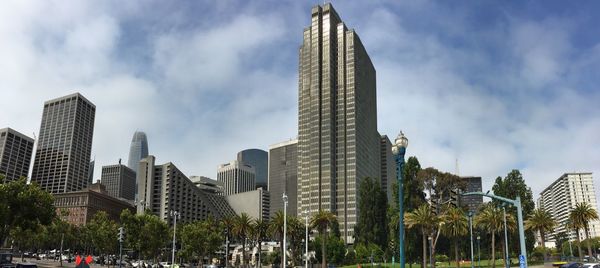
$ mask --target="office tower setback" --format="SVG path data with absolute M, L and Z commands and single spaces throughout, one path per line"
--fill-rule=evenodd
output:
M 397 179 L 396 170 L 396 165 L 395 158 L 392 152 L 392 145 L 390 140 L 387 135 L 382 135 L 380 141 L 380 152 L 381 156 L 380 160 L 381 166 L 381 179 L 380 181 L 382 190 L 387 194 L 388 204 L 397 204 L 397 201 L 392 200 L 393 196 L 393 187 L 394 183 Z
M 80 190 L 86 188 L 89 182 L 88 178 L 95 116 L 95 106 L 79 93 L 76 93 L 45 102 L 37 145 L 31 180 L 39 184 L 42 189 L 54 194 Z
M 120 159 L 118 164 L 114 165 L 103 166 L 102 169 L 101 180 L 101 184 L 105 186 L 108 193 L 112 196 L 129 200 L 133 201 L 135 199 L 136 183 L 136 173 L 128 167 L 122 164 Z
M 140 131 L 136 131 L 133 136 L 130 147 L 128 162 L 127 166 L 131 169 L 137 173 L 139 161 L 144 158 L 148 157 L 148 144 L 147 137 L 145 133 Z
M 582 203 L 588 203 L 592 208 L 598 212 L 595 190 L 593 180 L 592 173 L 583 172 L 585 173 L 566 173 L 561 176 L 540 193 L 540 196 L 537 201 L 537 206 L 549 212 L 554 220 L 558 223 L 553 232 L 546 233 L 546 242 L 551 246 L 556 242 L 554 238 L 557 233 L 563 232 L 567 233 L 570 240 L 574 240 L 577 236 L 575 232 L 567 228 L 567 224 L 570 212 L 574 209 L 577 204 Z M 600 236 L 600 221 L 596 220 L 589 223 L 589 234 L 591 238 Z M 579 234 L 581 238 L 586 238 L 585 234 L 582 227 Z
M 473 213 L 477 213 L 479 209 L 483 202 L 483 196 L 460 196 L 460 207 L 466 207 L 469 211 Z M 470 177 L 461 177 L 461 179 L 465 181 L 466 185 L 465 192 L 482 192 L 482 177 L 468 176 Z
M 93 184 L 93 180 L 95 164 L 95 160 L 93 160 L 89 163 L 88 180 L 88 185 L 89 185 Z
M 331 5 L 313 6 L 311 25 L 304 29 L 303 40 L 299 53 L 299 167 L 298 212 L 308 208 L 311 215 L 321 210 L 333 212 L 337 217 L 342 235 L 346 243 L 353 243 L 354 226 L 357 222 L 357 202 L 356 193 L 360 180 L 365 177 L 380 178 L 380 136 L 377 131 L 376 78 L 376 71 L 361 41 L 355 31 L 347 28 Z
M 253 166 L 255 170 L 255 174 L 256 188 L 260 188 L 267 189 L 268 167 L 268 154 L 266 151 L 258 149 L 249 149 L 238 152 L 237 157 L 237 161 L 245 163 Z
M 194 184 L 197 187 L 204 191 L 219 195 L 223 195 L 223 183 L 203 176 L 191 176 L 190 179 Z
M 155 157 L 151 155 L 140 161 L 139 169 L 137 174 L 138 182 L 138 203 L 137 212 L 140 213 L 147 209 L 170 224 L 174 223 L 170 215 L 170 211 L 176 211 L 180 214 L 180 218 L 182 223 L 200 220 L 205 220 L 211 217 L 218 220 L 230 216 L 235 215 L 235 213 L 227 203 L 222 196 L 216 195 L 203 190 L 198 187 L 189 179 L 172 163 L 168 163 L 160 165 L 155 165 Z
M 282 196 L 284 192 L 288 195 L 288 215 L 298 215 L 297 207 L 298 169 L 298 139 L 288 141 L 272 145 L 269 148 L 269 164 L 268 189 L 271 196 L 270 216 L 273 217 L 276 212 L 284 210 Z
M 34 143 L 33 139 L 10 128 L 0 129 L 0 177 L 4 175 L 4 180 L 0 179 L 0 183 L 6 182 L 18 179 L 22 177 L 27 177 L 30 165 Z
M 225 164 L 219 165 L 217 172 L 217 180 L 223 183 L 223 190 L 225 195 L 228 195 L 255 190 L 255 171 L 254 167 L 248 164 L 244 163 L 235 160 Z

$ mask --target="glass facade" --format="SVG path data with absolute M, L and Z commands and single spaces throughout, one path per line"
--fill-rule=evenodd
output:
M 127 166 L 135 172 L 137 173 L 139 162 L 142 159 L 147 157 L 149 152 L 148 151 L 148 144 L 147 137 L 145 133 L 140 131 L 136 131 L 133 136 L 130 147 L 128 162 Z
M 311 25 L 304 30 L 303 42 L 300 48 L 299 67 L 299 128 L 298 211 L 308 210 L 312 215 L 320 210 L 330 211 L 337 215 L 342 235 L 347 243 L 353 243 L 353 230 L 357 220 L 357 207 L 356 188 L 362 178 L 367 177 L 380 178 L 380 136 L 377 129 L 375 69 L 357 34 L 352 30 L 348 30 L 330 3 L 323 6 L 315 6 L 312 10 Z
M 294 216 L 298 214 L 297 207 L 297 202 L 291 202 L 297 200 L 298 176 L 298 140 L 292 140 L 292 141 L 281 143 L 274 145 L 269 148 L 269 169 L 268 190 L 271 194 L 271 203 L 270 214 L 272 218 L 277 211 L 283 211 L 283 200 L 282 196 L 285 192 L 288 196 L 288 200 L 293 200 L 288 203 L 288 208 L 287 213 Z
M 256 188 L 262 187 L 263 189 L 267 189 L 268 166 L 268 154 L 266 151 L 258 149 L 249 149 L 241 151 L 237 155 L 237 161 L 245 163 L 255 167 L 256 184 Z

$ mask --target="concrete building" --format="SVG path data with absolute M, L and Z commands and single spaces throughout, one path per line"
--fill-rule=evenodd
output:
M 248 164 L 254 167 L 255 171 L 255 178 L 256 188 L 260 188 L 267 189 L 268 169 L 268 154 L 266 151 L 258 149 L 249 149 L 238 152 L 237 157 L 237 161 L 239 162 Z
M 258 219 L 268 221 L 270 218 L 269 213 L 270 209 L 270 197 L 269 192 L 261 188 L 254 190 L 226 196 L 225 197 L 228 203 L 235 212 L 237 214 L 246 213 L 254 219 Z
M 142 213 L 145 209 L 149 209 L 153 213 L 172 225 L 172 219 L 170 215 L 170 211 L 177 211 L 180 215 L 180 219 L 182 223 L 200 220 L 204 220 L 211 216 L 216 219 L 220 219 L 236 214 L 228 205 L 223 197 L 203 191 L 198 187 L 189 179 L 172 163 L 168 163 L 160 165 L 155 165 L 155 157 L 151 155 L 140 161 L 137 177 L 138 185 L 138 203 L 137 212 Z
M 396 165 L 395 158 L 392 152 L 392 144 L 390 140 L 387 135 L 381 135 L 380 144 L 380 151 L 381 177 L 380 181 L 382 190 L 387 193 L 388 204 L 395 204 L 398 202 L 392 200 L 393 196 L 393 190 L 394 183 L 397 179 L 396 170 Z
M 352 29 L 348 29 L 330 4 L 312 7 L 311 25 L 303 30 L 303 42 L 300 48 L 299 79 L 299 168 L 298 211 L 308 210 L 312 215 L 320 210 L 333 212 L 337 217 L 342 235 L 346 243 L 353 243 L 354 227 L 357 222 L 357 188 L 361 179 L 367 177 L 380 178 L 380 136 L 377 129 L 376 72 L 367 52 L 356 32 Z
M 476 213 L 479 209 L 483 202 L 483 196 L 460 196 L 460 203 L 461 207 L 465 207 L 471 212 Z M 481 177 L 469 176 L 465 176 L 460 178 L 466 181 L 466 188 L 465 192 L 482 192 L 482 181 Z
M 119 163 L 115 165 L 108 165 L 102 167 L 101 184 L 105 186 L 108 193 L 112 196 L 129 200 L 135 200 L 136 182 L 136 173 L 128 167 L 121 164 L 121 160 L 119 160 Z
M 145 133 L 140 131 L 136 131 L 133 136 L 130 147 L 128 162 L 127 166 L 131 169 L 137 172 L 138 168 L 139 161 L 144 158 L 148 157 L 148 144 L 147 137 Z
M 88 178 L 95 116 L 95 106 L 79 93 L 77 93 L 44 102 L 44 107 L 31 179 L 31 181 L 39 184 L 42 189 L 54 194 L 80 190 L 86 188 L 89 182 Z
M 297 199 L 298 177 L 298 139 L 292 140 L 275 144 L 269 147 L 269 163 L 268 190 L 271 195 L 270 217 L 273 217 L 277 211 L 282 211 L 284 208 L 282 196 L 285 192 L 288 196 L 288 215 L 297 215 Z
M 56 208 L 56 214 L 64 220 L 76 225 L 81 226 L 89 223 L 96 213 L 100 211 L 104 211 L 108 214 L 109 218 L 117 222 L 120 222 L 120 215 L 123 210 L 127 209 L 134 213 L 134 206 L 130 202 L 110 196 L 106 191 L 103 185 L 96 183 L 83 190 L 56 194 L 54 196 L 55 200 L 54 205 Z M 68 212 L 63 215 L 63 211 Z
M 563 232 L 567 233 L 571 240 L 576 239 L 576 232 L 567 230 L 566 225 L 570 213 L 578 203 L 587 203 L 591 205 L 594 210 L 598 211 L 596 196 L 593 181 L 592 173 L 583 172 L 585 173 L 566 173 L 561 176 L 540 193 L 540 196 L 537 201 L 537 206 L 549 212 L 558 224 L 552 233 L 546 234 L 547 245 L 551 247 L 555 244 L 554 236 L 556 233 Z M 590 237 L 596 237 L 600 236 L 600 221 L 592 221 L 589 226 L 589 231 Z M 582 229 L 579 234 L 584 239 L 585 235 Z
M 225 195 L 229 195 L 255 190 L 255 171 L 254 167 L 248 164 L 236 160 L 225 164 L 219 165 L 217 172 L 217 180 L 223 184 L 223 190 Z
M 204 191 L 215 194 L 219 195 L 223 195 L 223 183 L 203 176 L 191 176 L 190 179 L 195 186 Z
M 18 179 L 22 177 L 27 177 L 31 161 L 34 142 L 33 139 L 10 128 L 0 129 L 0 174 L 4 176 L 4 180 L 0 180 L 0 183 L 6 182 Z

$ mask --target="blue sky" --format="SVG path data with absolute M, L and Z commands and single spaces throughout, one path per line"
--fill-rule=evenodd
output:
M 234 159 L 237 151 L 248 148 L 262 148 L 297 136 L 297 63 L 303 28 L 310 24 L 310 8 L 321 1 L 7 1 L 0 11 L 0 127 L 8 126 L 29 135 L 39 130 L 43 101 L 78 91 L 97 105 L 93 153 L 96 158 L 96 178 L 100 177 L 100 166 L 126 159 L 131 138 L 136 128 L 148 134 L 150 151 L 160 163 L 171 161 L 187 174 L 215 177 L 217 165 Z M 377 69 L 378 127 L 380 133 L 394 137 L 402 128 L 410 140 L 408 155 L 417 155 L 422 164 L 455 173 L 457 158 L 460 175 L 477 175 L 484 177 L 484 189 L 490 188 L 495 177 L 505 175 L 513 168 L 519 168 L 536 194 L 563 173 L 577 171 L 600 172 L 600 21 L 595 13 L 600 7 L 598 1 L 577 1 L 568 5 L 560 1 L 333 1 L 334 6 L 348 27 L 356 29 Z

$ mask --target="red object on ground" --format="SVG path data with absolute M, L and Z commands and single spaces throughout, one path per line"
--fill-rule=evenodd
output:
M 82 259 L 80 255 L 77 255 L 75 261 L 77 267 L 80 263 L 81 263 Z
M 92 255 L 87 255 L 86 259 L 85 260 L 87 264 L 91 264 L 93 261 L 92 257 L 90 256 Z

